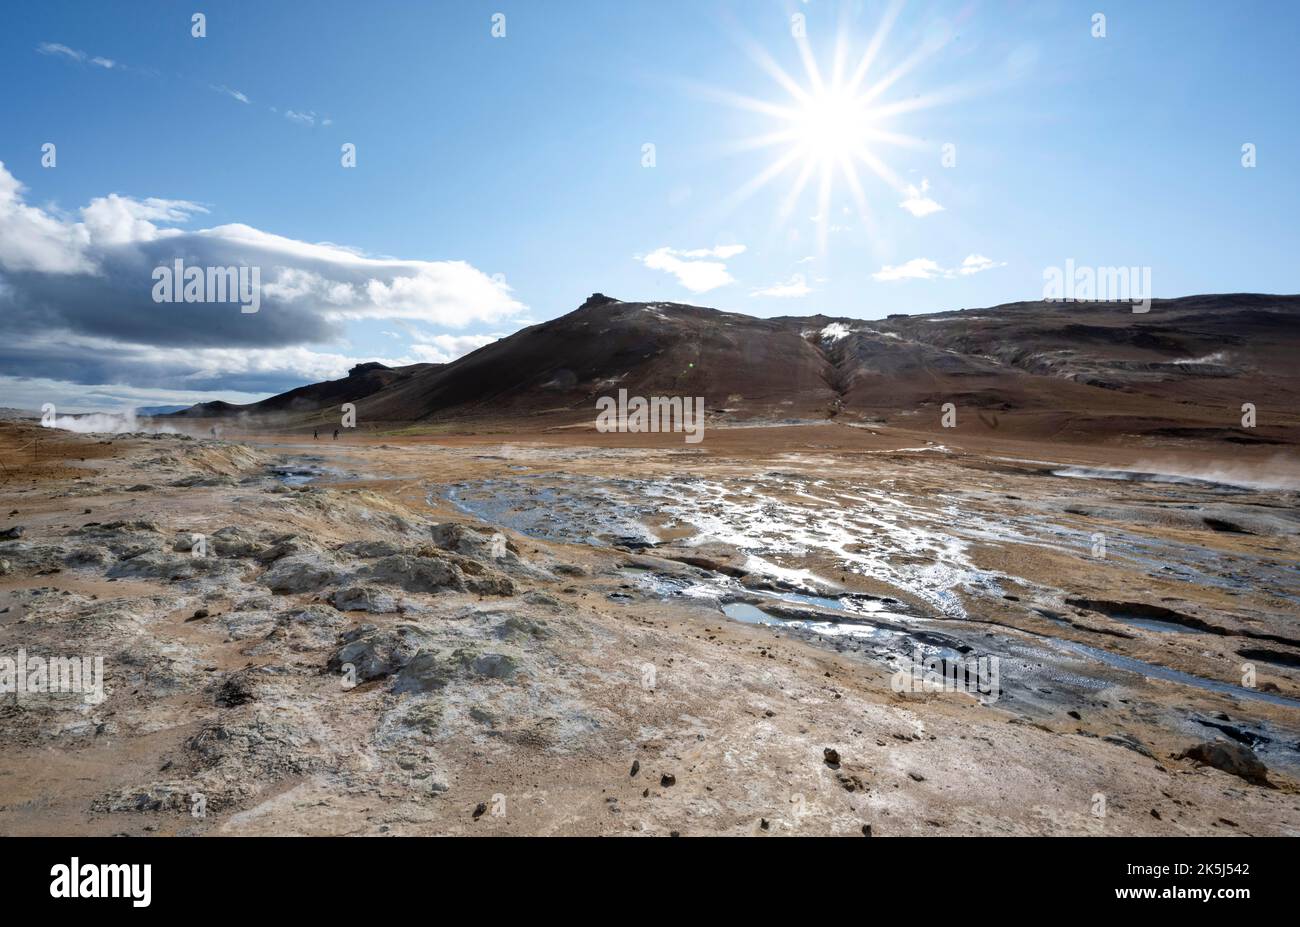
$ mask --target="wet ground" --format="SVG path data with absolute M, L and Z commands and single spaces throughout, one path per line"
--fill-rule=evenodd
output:
M 897 670 L 917 659 L 997 657 L 1001 664 L 999 708 L 1045 718 L 1119 688 L 1139 690 L 1152 679 L 1171 684 L 1184 703 L 1160 711 L 1160 724 L 1187 734 L 1206 729 L 1230 706 L 1236 734 L 1275 766 L 1300 772 L 1300 695 L 1291 672 L 1229 652 L 1217 656 L 1201 649 L 1205 640 L 1264 638 L 1283 645 L 1274 660 L 1295 652 L 1299 588 L 1296 492 L 1170 474 L 1025 464 L 992 471 L 967 468 L 940 447 L 892 454 L 866 474 L 814 475 L 800 458 L 746 475 L 627 478 L 527 471 L 438 487 L 429 491 L 481 521 L 548 541 L 583 544 L 642 555 L 641 565 L 625 572 L 632 588 L 610 592 L 612 601 L 632 603 L 649 596 L 698 608 L 715 608 L 733 620 L 770 627 Z M 1020 568 L 983 568 L 981 551 L 1003 545 L 1033 549 L 1080 565 L 1047 579 L 1029 556 Z M 1181 610 L 1150 604 L 1152 579 L 1179 584 Z M 1079 589 L 1116 588 L 1113 577 L 1100 586 L 1088 575 L 1096 571 L 1124 577 L 1114 600 L 1079 596 Z M 655 556 L 674 562 L 667 571 L 648 565 Z M 695 566 L 687 579 L 674 567 L 685 560 Z M 1254 661 L 1256 674 L 1243 685 L 1243 666 Z M 1217 602 L 1236 598 L 1229 618 Z M 1223 537 L 1252 542 L 1224 549 Z

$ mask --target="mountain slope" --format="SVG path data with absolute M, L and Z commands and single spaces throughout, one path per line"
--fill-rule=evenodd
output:
M 1239 430 L 1240 406 L 1249 401 L 1269 411 L 1268 426 L 1296 425 L 1300 386 L 1292 359 L 1300 348 L 1300 297 L 1230 294 L 1154 301 L 1149 314 L 1134 314 L 1128 304 L 1023 302 L 996 307 L 867 321 L 821 316 L 762 319 L 682 304 L 621 302 L 597 293 L 572 313 L 518 332 L 446 365 L 421 365 L 393 370 L 374 364 L 358 366 L 344 380 L 304 387 L 248 407 L 196 406 L 185 415 L 296 415 L 302 423 L 344 401 L 356 402 L 362 422 L 439 424 L 542 419 L 549 425 L 593 420 L 596 398 L 626 389 L 630 395 L 701 396 L 714 421 L 828 419 L 929 425 L 948 401 L 993 428 L 1002 416 L 1018 416 L 1042 431 L 1092 427 L 1113 432 L 1174 427 Z
M 252 404 L 236 405 L 220 401 L 197 404 L 173 415 L 189 418 L 226 418 L 243 414 L 264 419 L 308 415 L 326 409 L 334 409 L 346 402 L 356 402 L 418 375 L 427 373 L 445 365 L 428 363 L 391 368 L 376 362 L 355 365 L 344 378 L 303 386 Z

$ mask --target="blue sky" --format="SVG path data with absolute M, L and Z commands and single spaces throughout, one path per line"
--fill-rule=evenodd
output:
M 571 311 L 593 290 L 630 300 L 682 301 L 763 316 L 824 313 L 865 319 L 1041 297 L 1044 269 L 1065 263 L 1150 267 L 1155 296 L 1238 291 L 1297 292 L 1300 125 L 1296 106 L 1298 3 L 933 2 L 904 4 L 895 18 L 889 3 L 517 0 L 478 2 L 6 3 L 0 64 L 0 314 L 0 405 L 103 407 L 215 397 L 246 400 L 341 372 L 355 360 L 448 360 L 494 336 Z M 269 296 L 256 316 L 213 305 L 147 306 L 152 265 L 215 256 L 262 263 Z M 813 115 L 762 65 L 764 55 L 805 92 L 812 84 L 794 34 L 802 24 L 808 53 L 828 82 L 840 40 L 848 73 L 891 17 L 856 97 L 890 79 L 872 102 Z M 850 154 L 861 197 L 837 169 L 822 201 L 819 147 L 846 146 L 843 115 L 866 111 L 872 135 L 850 137 L 883 171 Z M 789 152 L 789 167 L 745 199 L 736 194 Z M 788 130 L 789 137 L 756 149 L 738 143 Z M 194 8 L 207 14 L 207 36 L 190 35 Z M 356 145 L 356 168 L 340 166 L 342 144 Z M 1256 145 L 1257 167 L 1242 167 L 1242 144 Z M 40 164 L 45 142 L 56 143 L 56 167 Z M 812 179 L 795 199 L 789 194 L 807 165 Z M 505 14 L 505 37 L 491 35 L 496 12 Z M 1106 14 L 1104 38 L 1093 37 L 1096 11 Z

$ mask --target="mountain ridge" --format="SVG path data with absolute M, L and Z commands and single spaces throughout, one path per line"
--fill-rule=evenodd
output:
M 568 314 L 521 330 L 447 364 L 388 368 L 375 362 L 358 365 L 343 379 L 304 386 L 247 406 L 207 403 L 178 414 L 184 417 L 279 417 L 295 428 L 336 414 L 341 402 L 355 402 L 359 420 L 374 424 L 469 424 L 493 420 L 544 420 L 553 425 L 590 418 L 597 396 L 626 388 L 630 395 L 700 395 L 716 420 L 757 421 L 837 419 L 898 422 L 950 402 L 992 415 L 1075 415 L 1177 421 L 1198 419 L 1230 425 L 1241 413 L 1227 414 L 1243 402 L 1275 405 L 1292 422 L 1300 385 L 1289 359 L 1300 349 L 1300 296 L 1216 294 L 1154 300 L 1149 313 L 1132 313 L 1130 303 L 1052 303 L 1029 301 L 868 321 L 820 314 L 763 319 L 684 303 L 620 301 L 597 292 Z

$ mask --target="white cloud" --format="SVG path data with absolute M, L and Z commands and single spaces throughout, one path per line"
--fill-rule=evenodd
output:
M 46 42 L 38 45 L 37 49 L 40 53 L 52 56 L 62 56 L 78 62 L 84 62 L 86 59 L 86 54 L 80 51 L 59 43 L 50 43 Z
M 112 69 L 119 66 L 114 60 L 99 56 L 91 56 L 84 52 L 59 43 L 42 42 L 37 47 L 37 51 L 43 54 L 56 57 L 62 57 L 83 64 L 88 63 L 106 69 Z
M 900 203 L 900 207 L 908 211 L 914 216 L 920 218 L 942 210 L 945 208 L 928 196 L 929 186 L 928 179 L 923 178 L 921 186 L 909 185 L 903 188 L 903 192 L 906 198 Z
M 880 281 L 892 281 L 908 279 L 931 279 L 938 277 L 945 276 L 946 272 L 933 260 L 926 258 L 916 258 L 897 266 L 884 265 L 880 271 L 873 274 L 873 279 Z
M 778 283 L 768 287 L 753 290 L 750 295 L 757 297 L 782 298 L 798 298 L 808 295 L 813 290 L 808 286 L 804 275 L 796 273 L 792 275 L 790 279 L 784 283 Z
M 960 275 L 969 275 L 992 269 L 999 267 L 1006 266 L 1006 262 L 995 262 L 985 256 L 977 254 L 971 254 L 965 258 L 959 271 Z
M 299 241 L 238 223 L 195 230 L 179 227 L 207 209 L 191 201 L 109 195 L 96 198 L 78 212 L 63 214 L 26 204 L 21 185 L 0 162 L 0 369 L 10 376 L 35 376 L 85 383 L 118 383 L 144 387 L 276 391 L 304 382 L 342 375 L 357 359 L 320 348 L 345 344 L 347 322 L 358 320 L 393 320 L 457 329 L 476 323 L 515 319 L 527 311 L 507 286 L 463 261 L 378 258 L 336 243 Z M 260 270 L 260 311 L 245 315 L 232 303 L 158 303 L 153 300 L 153 269 L 179 260 L 198 267 L 248 266 Z M 457 356 L 492 339 L 489 335 L 426 338 L 418 359 Z
M 211 87 L 214 91 L 228 95 L 240 102 L 246 104 L 250 103 L 249 97 L 245 94 L 239 91 L 223 85 L 212 85 Z
M 442 334 L 430 336 L 423 336 L 419 342 L 411 345 L 409 350 L 419 361 L 434 363 L 448 363 L 481 347 L 499 340 L 500 335 L 457 335 Z
M 746 245 L 734 244 L 705 249 L 680 250 L 664 247 L 638 258 L 648 268 L 667 272 L 675 276 L 680 284 L 693 293 L 702 293 L 735 282 L 722 261 L 746 252 Z M 712 257 L 719 260 L 705 260 Z
M 988 258 L 977 254 L 972 254 L 964 259 L 960 267 L 954 268 L 944 268 L 930 258 L 915 258 L 897 266 L 886 265 L 871 276 L 878 281 L 892 281 L 916 279 L 951 279 L 958 276 L 967 276 L 998 267 L 1006 266 L 1004 262 L 995 262 Z
M 152 241 L 162 236 L 179 234 L 179 230 L 158 228 L 154 222 L 170 224 L 185 222 L 195 213 L 207 213 L 206 207 L 186 201 L 152 198 L 138 200 L 113 194 L 104 197 L 95 198 L 81 210 L 83 226 L 88 234 L 88 244 L 100 246 Z
M 317 120 L 317 116 L 315 112 L 300 112 L 289 109 L 284 114 L 286 118 L 293 122 L 303 125 L 310 126 L 314 126 Z
M 64 273 L 88 271 L 91 265 L 82 252 L 89 235 L 83 227 L 66 223 L 40 209 L 26 205 L 22 198 L 23 187 L 0 163 L 0 268 L 12 271 L 35 271 L 45 273 Z

